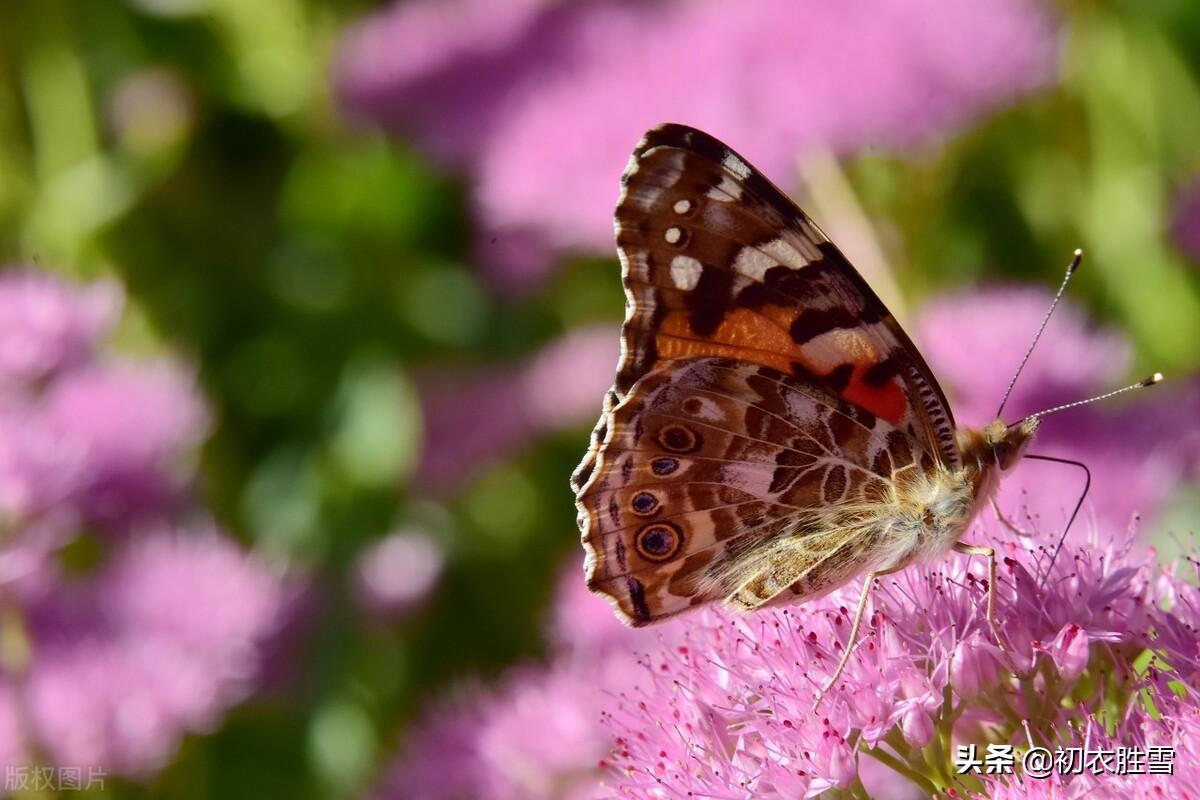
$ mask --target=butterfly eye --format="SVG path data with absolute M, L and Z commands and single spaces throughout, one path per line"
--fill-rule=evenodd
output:
M 678 527 L 669 523 L 654 523 L 643 528 L 638 534 L 635 540 L 635 544 L 639 554 L 647 560 L 658 562 L 669 560 L 681 549 L 683 542 L 683 536 Z
M 691 453 L 700 447 L 700 438 L 691 430 L 681 425 L 669 425 L 661 430 L 658 437 L 659 443 L 667 450 L 679 453 Z
M 649 492 L 643 491 L 636 494 L 633 498 L 631 504 L 632 509 L 637 515 L 646 516 L 657 510 L 659 506 L 659 501 L 657 497 Z
M 661 457 L 654 459 L 651 463 L 651 469 L 654 474 L 658 476 L 666 476 L 671 474 L 677 470 L 679 466 L 678 460 L 670 457 Z

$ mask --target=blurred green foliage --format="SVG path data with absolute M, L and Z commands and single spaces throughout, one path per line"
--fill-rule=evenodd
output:
M 541 648 L 540 615 L 556 566 L 578 547 L 566 478 L 583 450 L 583 431 L 542 443 L 485 472 L 453 498 L 433 500 L 406 493 L 422 434 L 410 370 L 428 364 L 503 361 L 532 351 L 576 324 L 622 316 L 615 260 L 569 263 L 531 299 L 503 301 L 489 293 L 471 268 L 464 187 L 400 144 L 344 125 L 330 94 L 328 65 L 339 31 L 371 4 L 330 0 L 140 0 L 128 3 L 9 0 L 0 6 L 0 249 L 4 261 L 40 263 L 82 277 L 116 273 L 131 293 L 119 343 L 130 350 L 180 352 L 195 363 L 219 424 L 204 454 L 202 494 L 226 528 L 267 553 L 311 572 L 321 582 L 309 635 L 283 688 L 239 710 L 212 736 L 189 740 L 172 766 L 148 787 L 118 786 L 120 797 L 347 797 L 363 787 L 399 729 L 431 691 L 467 674 L 489 674 Z M 1012 277 L 1054 284 L 1073 247 L 1089 250 L 1088 271 L 1074 290 L 1093 311 L 1131 333 L 1141 367 L 1187 372 L 1200 357 L 1200 293 L 1196 276 L 1166 237 L 1172 195 L 1200 166 L 1200 6 L 1192 2 L 1080 2 L 1060 5 L 1067 22 L 1060 84 L 950 141 L 905 157 L 868 153 L 845 165 L 867 215 L 893 234 L 886 250 L 909 298 L 982 279 Z M 450 555 L 449 572 L 431 608 L 406 624 L 388 627 L 362 622 L 348 600 L 346 568 L 364 543 L 402 524 L 420 526 L 440 539 Z

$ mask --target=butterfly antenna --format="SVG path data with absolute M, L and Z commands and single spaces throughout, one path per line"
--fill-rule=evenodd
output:
M 1012 377 L 1005 391 L 996 414 L 994 418 L 1000 418 L 1019 377 L 1041 337 L 1043 332 L 1066 289 L 1074 273 L 1081 264 L 1083 253 L 1082 249 L 1076 248 L 1059 288 L 1042 320 L 1038 329 Z
M 1025 458 L 1074 466 L 1083 470 L 1085 475 L 1085 481 L 1083 489 L 1079 496 L 1072 512 L 1057 542 L 1048 566 L 1044 574 L 1049 577 L 1069 531 L 1080 511 L 1090 489 L 1092 479 L 1090 470 L 1085 463 L 1074 460 L 1034 454 L 1026 454 Z
M 1131 391 L 1155 385 L 1164 380 L 1163 373 L 1156 373 L 1136 383 L 1097 396 L 1060 405 L 1030 415 L 1025 419 L 1036 418 L 1041 418 L 1054 413 L 1103 400 Z

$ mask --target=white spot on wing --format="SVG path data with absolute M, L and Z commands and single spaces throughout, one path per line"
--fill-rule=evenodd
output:
M 802 252 L 789 242 L 780 237 L 757 247 L 781 264 L 792 267 L 803 267 L 810 263 L 814 258 Z
M 760 250 L 754 247 L 746 246 L 739 251 L 733 266 L 735 271 L 757 281 L 762 281 L 767 270 L 778 265 L 777 261 Z
M 712 199 L 722 202 L 734 202 L 741 198 L 742 191 L 741 187 L 733 178 L 726 174 L 723 174 L 719 185 L 708 190 L 706 196 Z
M 674 213 L 682 215 L 689 212 L 691 208 L 691 201 L 687 199 L 680 199 L 675 202 L 673 206 Z
M 746 179 L 751 173 L 750 167 L 735 154 L 727 151 L 722 161 L 722 166 L 730 172 L 734 174 L 741 179 Z
M 670 272 L 672 280 L 676 288 L 685 291 L 690 291 L 696 286 L 703 270 L 701 263 L 693 257 L 682 255 L 678 255 L 671 261 Z
M 847 329 L 835 329 L 819 335 L 803 345 L 802 350 L 806 361 L 818 370 L 823 372 L 831 370 L 848 361 L 856 363 L 873 363 L 879 359 L 880 355 L 870 333 L 873 328 L 879 327 L 883 323 L 875 323 L 871 326 Z
M 664 236 L 665 240 L 670 244 L 674 244 L 678 243 L 682 235 L 681 229 L 677 227 L 671 227 L 666 230 Z

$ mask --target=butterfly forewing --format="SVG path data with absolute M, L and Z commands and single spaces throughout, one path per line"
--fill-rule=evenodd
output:
M 616 232 L 627 297 L 621 361 L 588 454 L 574 475 L 591 586 L 613 598 L 630 621 L 644 623 L 717 597 L 731 598 L 752 576 L 772 569 L 778 580 L 753 588 L 752 596 L 779 590 L 782 579 L 813 591 L 856 562 L 846 554 L 866 545 L 858 509 L 878 506 L 898 469 L 956 467 L 959 458 L 950 410 L 928 368 L 898 324 L 845 258 L 804 213 L 737 154 L 700 130 L 667 124 L 649 132 L 629 160 L 616 213 Z M 786 576 L 767 563 L 788 547 Z M 695 438 L 694 451 L 671 449 Z M 660 437 L 663 426 L 675 432 L 675 442 Z M 669 473 L 662 458 L 680 462 Z

